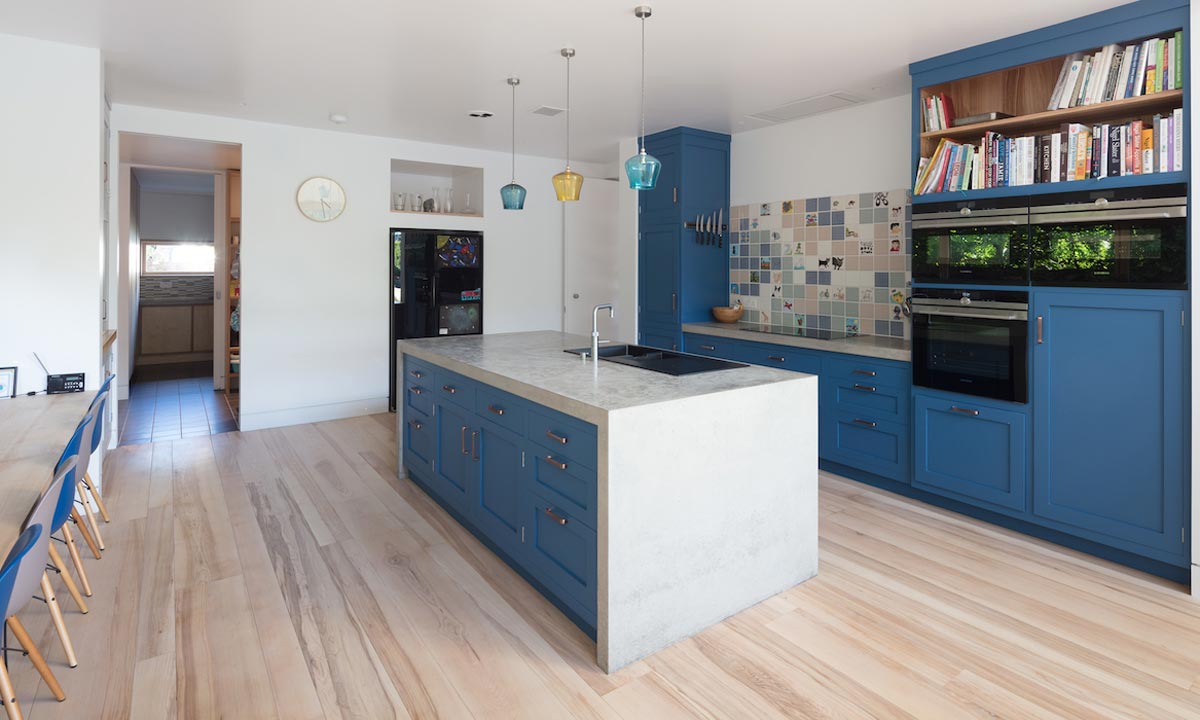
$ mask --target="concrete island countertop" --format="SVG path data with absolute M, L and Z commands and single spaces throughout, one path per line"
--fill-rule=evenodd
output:
M 564 349 L 590 347 L 590 338 L 553 331 L 411 339 L 398 341 L 399 351 L 442 366 L 468 377 L 598 425 L 610 411 L 684 399 L 708 394 L 754 387 L 797 379 L 802 374 L 771 368 L 752 366 L 677 377 L 600 360 L 598 373 L 578 356 L 566 353 Z
M 899 338 L 865 335 L 834 339 L 810 338 L 791 334 L 746 330 L 743 323 L 706 322 L 702 323 L 686 323 L 682 325 L 683 332 L 716 336 L 737 340 L 783 345 L 807 349 L 842 353 L 911 363 L 911 341 Z

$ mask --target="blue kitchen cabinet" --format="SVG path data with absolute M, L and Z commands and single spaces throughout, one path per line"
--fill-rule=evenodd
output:
M 811 374 L 820 374 L 822 353 L 795 347 L 755 342 L 742 342 L 735 346 L 733 360 Z
M 424 470 L 431 470 L 436 446 L 435 434 L 436 430 L 430 418 L 419 413 L 410 411 L 406 413 L 406 417 L 404 425 L 404 439 L 405 463 L 409 465 L 415 465 Z
M 520 556 L 522 511 L 521 498 L 527 467 L 523 439 L 489 422 L 478 422 L 472 432 L 472 503 L 472 518 L 489 539 L 510 555 Z
M 1170 291 L 1048 290 L 1036 288 L 1032 297 L 1033 331 L 1034 514 L 1083 537 L 1166 562 L 1185 565 L 1188 558 L 1185 527 L 1188 514 L 1188 418 L 1186 412 L 1188 357 L 1185 322 L 1187 293 Z
M 528 561 L 536 577 L 570 608 L 585 618 L 595 618 L 597 604 L 596 531 L 583 523 L 568 510 L 539 493 L 532 491 L 525 494 L 526 549 Z
M 471 469 L 470 462 L 469 437 L 473 418 L 456 405 L 443 402 L 435 405 L 433 410 L 436 428 L 436 443 L 434 469 L 430 475 L 432 491 L 457 511 L 464 514 L 468 512 L 468 491 Z
M 1025 513 L 1029 481 L 1029 432 L 1025 405 L 984 400 L 978 397 L 918 389 L 913 393 L 914 421 L 914 458 L 913 487 L 973 505 L 1017 513 Z
M 646 137 L 647 151 L 662 162 L 663 167 L 655 190 L 639 192 L 638 309 L 639 340 L 644 344 L 669 348 L 682 348 L 681 323 L 711 320 L 711 307 L 728 303 L 728 246 L 714 241 L 701 244 L 697 232 L 683 225 L 700 217 L 705 220 L 722 215 L 727 225 L 729 213 L 729 136 L 688 128 L 676 128 Z
M 733 360 L 736 354 L 736 348 L 742 344 L 738 341 L 720 337 L 690 333 L 684 333 L 684 350 L 689 353 L 725 359 Z

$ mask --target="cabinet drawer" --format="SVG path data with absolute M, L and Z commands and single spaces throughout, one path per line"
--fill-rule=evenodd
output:
M 756 364 L 812 374 L 819 374 L 821 369 L 821 359 L 819 353 L 789 346 L 773 345 L 758 343 L 739 343 L 735 348 L 735 360 Z
M 487 385 L 478 385 L 475 390 L 475 411 L 478 416 L 519 435 L 525 435 L 525 406 L 519 399 L 512 395 Z
M 690 334 L 684 334 L 684 350 L 690 353 L 728 359 L 732 359 L 737 351 L 738 342 L 724 338 L 704 335 Z
M 434 394 L 441 400 L 452 402 L 474 412 L 474 397 L 476 385 L 472 380 L 453 372 L 438 368 L 434 376 Z
M 410 413 L 405 414 L 404 436 L 405 456 L 406 465 L 415 465 L 421 469 L 431 469 L 435 448 L 435 429 L 430 419 L 417 413 Z
M 526 541 L 532 573 L 550 589 L 594 622 L 597 603 L 596 578 L 596 533 L 565 509 L 536 493 L 528 493 L 526 507 L 528 528 Z
M 404 387 L 405 395 L 405 402 L 408 407 L 426 416 L 431 416 L 433 407 L 434 397 L 430 386 L 425 384 L 406 382 Z
M 532 466 L 532 475 L 535 491 L 578 518 L 583 523 L 594 529 L 596 525 L 597 479 L 595 470 L 583 467 L 574 462 L 555 455 L 552 451 L 541 451 L 535 450 L 529 459 Z
M 530 440 L 547 449 L 559 461 L 570 461 L 591 469 L 596 468 L 597 441 L 595 426 L 547 408 L 539 406 L 528 409 L 527 436 Z
M 432 386 L 434 380 L 435 370 L 433 366 L 426 362 L 409 355 L 405 355 L 404 365 L 406 382 L 413 382 L 427 386 Z
M 820 428 L 821 457 L 901 482 L 909 482 L 909 434 L 907 424 L 868 413 L 822 410 L 822 415 L 825 419 Z
M 908 389 L 911 385 L 911 367 L 907 365 L 895 365 L 864 358 L 831 354 L 826 356 L 822 365 L 822 378 L 834 380 L 848 384 L 857 383 L 868 385 L 882 385 L 904 390 L 903 395 L 908 396 Z
M 876 419 L 907 423 L 910 400 L 910 391 L 908 387 L 899 388 L 878 383 L 869 378 L 855 379 L 851 378 L 837 379 L 821 374 L 821 411 L 856 413 L 865 413 Z
M 915 398 L 915 468 L 913 483 L 915 487 L 956 499 L 974 500 L 1016 511 L 1025 511 L 1028 486 L 1027 424 L 1025 414 L 979 402 L 977 398 L 955 399 L 917 394 Z

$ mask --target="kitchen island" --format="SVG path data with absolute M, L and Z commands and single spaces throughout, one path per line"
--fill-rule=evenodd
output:
M 398 341 L 400 466 L 405 473 L 596 639 L 598 665 L 610 673 L 815 575 L 817 568 L 817 376 L 748 366 L 678 377 L 603 361 L 597 366 L 563 350 L 587 346 L 589 339 L 552 331 Z

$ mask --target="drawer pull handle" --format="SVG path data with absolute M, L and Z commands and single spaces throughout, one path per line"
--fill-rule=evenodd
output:
M 471 436 L 471 455 L 474 460 L 479 460 L 479 456 L 477 448 L 477 443 L 478 431 L 472 431 Z
M 715 351 L 715 346 L 709 345 L 700 345 L 700 349 L 702 350 L 709 351 Z
M 457 391 L 455 387 L 448 385 L 443 385 L 442 388 L 445 391 L 451 394 L 455 394 Z
M 768 359 L 774 361 L 782 363 L 782 362 L 786 362 L 786 358 L 782 356 L 768 355 Z
M 952 405 L 950 409 L 953 411 L 973 416 L 978 416 L 980 413 L 980 411 L 975 409 L 964 408 Z
M 853 422 L 856 424 L 862 425 L 871 428 L 877 427 L 877 422 L 860 419 L 855 419 Z
M 857 374 L 864 375 L 869 377 L 873 377 L 877 376 L 877 371 L 858 369 L 854 369 L 852 374 Z
M 419 396 L 419 395 L 423 394 L 423 390 L 421 388 L 417 387 L 412 387 L 408 390 L 414 394 Z
M 467 426 L 461 426 L 460 435 L 460 454 L 467 455 L 466 444 L 466 436 Z
M 553 431 L 547 430 L 545 434 L 550 439 L 554 441 L 564 445 L 568 443 L 568 437 L 555 434 Z
M 864 385 L 855 383 L 853 386 L 854 389 L 862 391 L 871 392 L 877 392 L 877 387 L 873 386 Z
M 424 428 L 424 424 L 419 421 L 415 420 L 411 420 L 409 424 L 412 428 L 416 430 L 420 430 Z
M 556 468 L 563 471 L 567 470 L 567 464 L 556 460 L 550 455 L 544 456 L 544 461 Z
M 420 379 L 424 377 L 424 375 L 421 371 L 413 370 L 409 373 L 415 378 Z
M 562 527 L 568 524 L 568 519 L 557 514 L 550 507 L 546 507 L 544 513 Z
M 505 411 L 503 408 L 499 408 L 494 405 L 489 405 L 488 408 L 489 411 L 497 415 L 501 416 L 505 415 Z

